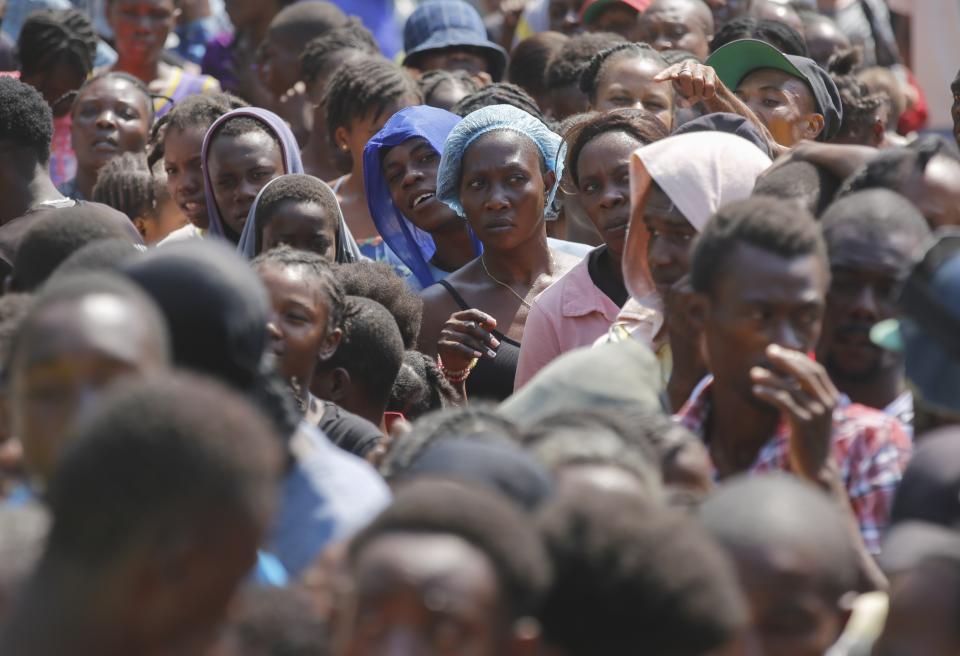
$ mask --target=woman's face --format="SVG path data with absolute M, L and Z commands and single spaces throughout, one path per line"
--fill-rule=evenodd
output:
M 112 0 L 108 7 L 108 20 L 115 33 L 116 48 L 121 61 L 146 62 L 156 61 L 160 56 L 170 31 L 174 28 L 178 12 L 172 0 Z
M 132 83 L 122 78 L 108 76 L 91 83 L 81 91 L 75 102 L 73 109 L 71 131 L 72 142 L 79 166 L 98 170 L 112 158 L 126 152 L 142 152 L 148 140 L 151 116 L 148 98 Z
M 339 216 L 331 216 L 320 204 L 310 201 L 287 200 L 280 203 L 275 206 L 268 220 L 263 225 L 260 242 L 262 246 L 260 251 L 264 252 L 281 245 L 286 245 L 299 250 L 309 251 L 321 256 L 331 263 L 335 261 Z
M 496 130 L 481 136 L 464 153 L 459 191 L 461 202 L 470 225 L 485 247 L 507 250 L 526 242 L 538 232 L 544 232 L 544 213 L 546 198 L 556 179 L 551 171 L 544 174 L 539 150 L 533 142 L 511 130 Z
M 241 234 L 250 209 L 260 189 L 274 178 L 285 173 L 281 148 L 271 136 L 259 129 L 236 136 L 217 136 L 209 150 L 207 166 L 218 210 L 223 221 L 237 236 Z
M 689 272 L 690 246 L 697 233 L 695 229 L 658 185 L 653 184 L 648 193 L 644 210 L 644 224 L 648 233 L 647 257 L 651 276 L 660 294 L 665 297 L 672 285 Z
M 436 197 L 437 178 L 440 159 L 440 155 L 425 138 L 417 137 L 408 140 L 390 149 L 383 158 L 382 163 L 383 174 L 387 182 L 392 201 L 399 211 L 418 228 L 427 232 L 432 232 L 452 223 L 462 222 L 455 212 Z
M 192 126 L 182 130 L 175 129 L 167 131 L 164 138 L 164 165 L 167 177 L 167 187 L 171 196 L 181 211 L 193 225 L 205 230 L 208 226 L 209 220 L 204 193 L 201 151 L 206 128 L 199 126 Z
M 362 176 L 363 151 L 368 141 L 381 130 L 389 118 L 401 109 L 418 104 L 417 99 L 412 97 L 403 97 L 387 105 L 379 116 L 369 115 L 353 118 L 347 126 L 341 126 L 336 130 L 335 139 L 338 148 L 349 152 L 353 161 L 353 170 Z
M 656 82 L 652 79 L 664 69 L 663 65 L 647 58 L 624 56 L 614 60 L 606 66 L 598 82 L 595 101 L 592 109 L 603 112 L 623 108 L 644 109 L 654 114 L 670 131 L 673 127 L 674 91 L 670 82 Z
M 328 326 L 330 309 L 322 292 L 303 267 L 265 263 L 257 271 L 271 298 L 272 310 L 267 329 L 271 340 L 270 348 L 276 359 L 276 368 L 284 378 L 291 381 L 296 380 L 302 389 L 308 389 L 318 357 L 331 350 Z M 332 349 L 340 339 L 336 333 Z
M 582 148 L 577 159 L 577 167 L 579 178 L 579 197 L 585 211 L 607 245 L 610 252 L 618 261 L 622 257 L 627 227 L 630 219 L 630 181 L 629 162 L 632 152 L 643 144 L 633 136 L 623 131 L 614 131 L 601 134 L 590 141 Z

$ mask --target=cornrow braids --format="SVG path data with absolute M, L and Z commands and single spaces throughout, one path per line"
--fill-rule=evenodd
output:
M 526 112 L 546 124 L 547 121 L 536 101 L 525 91 L 517 85 L 511 83 L 499 82 L 484 86 L 476 92 L 462 99 L 451 109 L 452 113 L 464 117 L 477 110 L 488 106 L 504 104 L 513 106 Z
M 346 25 L 332 30 L 308 42 L 300 56 L 301 68 L 301 79 L 308 84 L 314 83 L 327 65 L 330 56 L 339 54 L 346 50 L 355 50 L 371 56 L 379 54 L 379 47 L 372 33 L 359 21 L 355 18 L 350 18 Z
M 603 134 L 611 132 L 623 132 L 633 137 L 643 145 L 668 137 L 670 131 L 656 116 L 647 110 L 635 109 L 618 109 L 606 113 L 590 115 L 587 119 L 576 122 L 564 136 L 569 146 L 566 167 L 575 185 L 579 186 L 578 160 L 581 152 L 588 143 Z
M 595 103 L 600 82 L 605 69 L 611 62 L 627 57 L 647 60 L 661 64 L 666 69 L 667 63 L 663 56 L 649 45 L 644 43 L 635 43 L 629 42 L 615 45 L 596 54 L 584 70 L 580 78 L 580 89 L 586 95 L 591 104 Z
M 31 13 L 24 23 L 17 42 L 18 55 L 21 63 L 21 74 L 26 77 L 41 73 L 60 61 L 69 61 L 84 78 L 90 74 L 93 68 L 98 39 L 92 23 L 83 12 L 72 8 L 61 10 L 42 10 Z
M 197 94 L 189 96 L 173 106 L 169 112 L 155 122 L 151 133 L 148 163 L 152 167 L 163 158 L 165 134 L 173 130 L 183 131 L 189 128 L 198 127 L 205 130 L 221 116 L 233 110 L 249 106 L 244 100 L 227 93 L 216 93 L 214 94 Z
M 868 135 L 873 127 L 881 117 L 878 112 L 886 105 L 884 94 L 871 94 L 869 88 L 854 75 L 862 62 L 862 51 L 858 48 L 852 48 L 835 54 L 829 59 L 828 70 L 839 91 L 842 108 L 842 120 L 840 129 L 834 139 L 843 138 L 863 139 Z
M 577 35 L 567 40 L 550 60 L 545 73 L 547 88 L 554 89 L 579 84 L 583 71 L 597 54 L 610 47 L 610 44 L 627 43 L 623 37 L 614 33 L 597 32 Z
M 335 132 L 340 127 L 346 127 L 355 119 L 370 116 L 379 119 L 390 103 L 406 96 L 413 98 L 418 104 L 421 100 L 420 94 L 413 79 L 406 71 L 395 64 L 378 56 L 348 63 L 337 72 L 328 85 L 323 100 L 327 118 L 328 138 L 335 147 Z
M 435 69 L 425 73 L 416 81 L 425 104 L 430 105 L 430 98 L 442 84 L 446 83 L 464 88 L 469 95 L 478 92 L 481 87 L 477 80 L 464 71 L 449 71 L 442 69 Z
M 320 256 L 312 252 L 294 249 L 284 244 L 259 255 L 251 261 L 251 267 L 258 271 L 270 267 L 303 269 L 317 285 L 326 299 L 328 307 L 328 331 L 343 327 L 347 309 L 347 298 L 341 285 L 329 263 Z
M 123 213 L 132 221 L 136 218 L 155 215 L 158 207 L 158 183 L 147 164 L 144 154 L 124 153 L 109 161 L 100 171 L 93 193 L 93 201 L 107 205 Z

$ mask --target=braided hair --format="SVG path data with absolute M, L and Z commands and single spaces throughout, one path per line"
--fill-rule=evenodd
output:
M 158 211 L 161 185 L 151 172 L 145 156 L 140 153 L 124 153 L 110 160 L 100 171 L 93 192 L 93 201 L 107 205 L 125 214 L 131 221 L 139 217 L 154 216 Z
M 481 86 L 476 79 L 464 71 L 448 71 L 444 69 L 435 69 L 422 74 L 418 80 L 417 84 L 425 104 L 434 105 L 430 101 L 433 95 L 442 84 L 450 84 L 466 90 L 468 96 L 480 90 Z
M 328 139 L 336 147 L 335 133 L 338 128 L 347 127 L 354 119 L 371 116 L 378 120 L 390 104 L 406 96 L 420 102 L 420 94 L 413 79 L 404 69 L 381 57 L 370 57 L 345 64 L 332 78 L 326 90 L 323 101 L 327 117 Z
M 856 71 L 862 62 L 862 51 L 857 47 L 832 55 L 828 64 L 828 71 L 839 91 L 842 108 L 842 120 L 840 128 L 834 139 L 853 140 L 866 143 L 871 132 L 881 118 L 880 111 L 887 103 L 883 94 L 871 94 L 869 88 L 857 78 Z
M 195 127 L 207 129 L 221 116 L 235 109 L 246 107 L 247 103 L 239 98 L 226 93 L 217 93 L 213 94 L 198 94 L 192 95 L 175 104 L 169 112 L 155 122 L 151 135 L 148 162 L 151 168 L 164 157 L 164 140 L 167 133 L 174 130 L 181 131 Z
M 754 39 L 763 41 L 773 46 L 783 53 L 789 55 L 809 57 L 808 49 L 804 38 L 797 30 L 786 24 L 778 21 L 757 18 L 752 16 L 745 16 L 731 20 L 720 27 L 714 36 L 710 44 L 711 53 L 730 42 L 742 39 Z
M 60 10 L 42 10 L 31 13 L 24 23 L 17 42 L 18 53 L 21 64 L 21 74 L 25 77 L 36 75 L 61 62 L 69 62 L 83 78 L 87 77 L 93 69 L 98 39 L 92 23 L 84 13 L 74 8 Z
M 345 25 L 333 29 L 309 41 L 300 56 L 301 68 L 301 77 L 306 84 L 313 84 L 326 66 L 331 55 L 339 54 L 347 50 L 355 50 L 371 56 L 377 55 L 380 51 L 377 43 L 371 32 L 356 18 L 350 18 Z
M 483 87 L 476 92 L 462 99 L 451 109 L 452 113 L 464 117 L 477 110 L 485 107 L 504 104 L 513 106 L 522 110 L 533 116 L 542 122 L 548 123 L 536 101 L 525 91 L 520 87 L 512 83 L 498 82 Z
M 667 63 L 663 56 L 649 45 L 645 43 L 636 43 L 629 42 L 618 44 L 602 51 L 595 55 L 582 73 L 580 79 L 580 88 L 592 105 L 596 102 L 597 94 L 603 74 L 608 65 L 617 60 L 624 58 L 632 58 L 648 60 L 661 64 L 666 69 Z
M 647 110 L 637 109 L 617 109 L 609 112 L 589 115 L 585 120 L 577 121 L 564 136 L 569 146 L 566 167 L 574 184 L 579 185 L 578 159 L 583 148 L 590 142 L 601 135 L 612 132 L 623 132 L 633 137 L 643 145 L 668 137 L 670 131 L 656 116 Z
M 572 85 L 578 85 L 584 70 L 595 56 L 606 49 L 612 44 L 627 43 L 623 37 L 614 33 L 597 32 L 582 34 L 572 37 L 565 42 L 551 59 L 545 71 L 546 84 L 549 89 L 555 89 Z

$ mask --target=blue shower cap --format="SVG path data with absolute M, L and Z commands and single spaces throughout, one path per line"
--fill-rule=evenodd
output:
M 510 105 L 496 105 L 483 108 L 471 113 L 455 126 L 448 136 L 444 147 L 438 172 L 437 197 L 461 216 L 466 216 L 460 200 L 459 190 L 463 156 L 469 146 L 481 136 L 495 130 L 510 130 L 526 136 L 537 146 L 548 170 L 555 172 L 556 180 L 546 200 L 545 208 L 549 208 L 559 186 L 566 150 L 566 146 L 560 136 L 553 132 L 541 121 L 524 111 Z

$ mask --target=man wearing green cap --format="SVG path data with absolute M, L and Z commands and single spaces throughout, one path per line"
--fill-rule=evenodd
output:
M 801 140 L 814 140 L 827 141 L 835 135 L 841 124 L 842 114 L 840 97 L 836 86 L 828 74 L 811 59 L 784 54 L 765 42 L 751 39 L 744 39 L 730 42 L 713 53 L 706 63 L 716 71 L 717 77 L 743 101 L 759 117 L 779 145 L 791 147 Z

